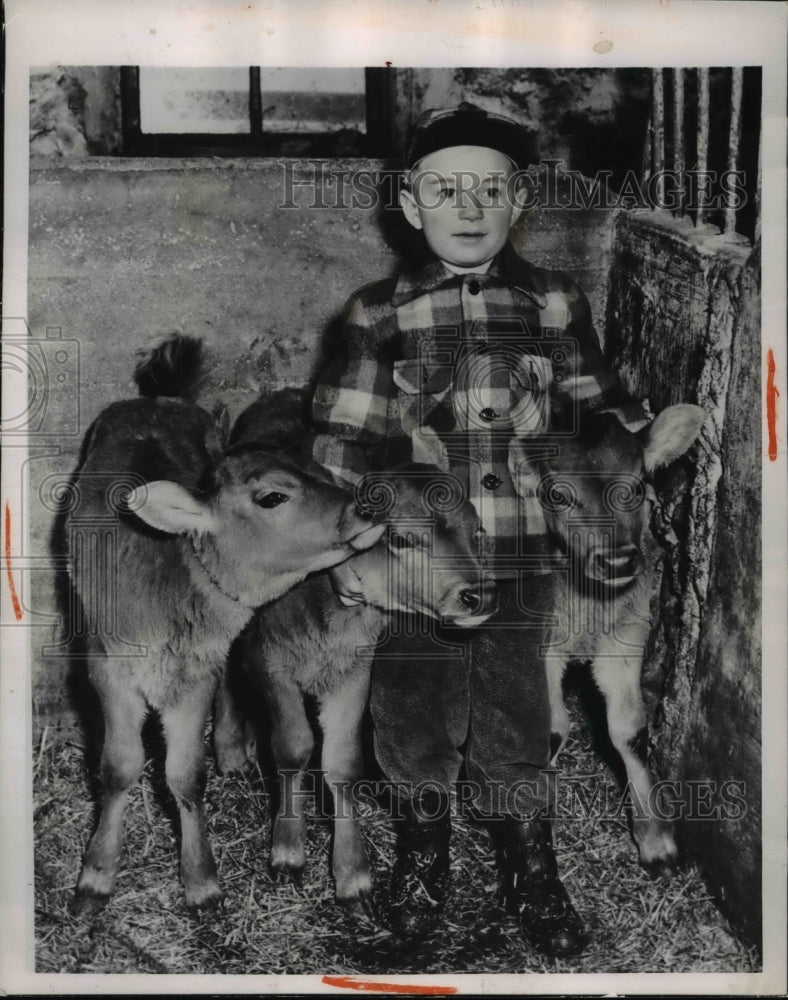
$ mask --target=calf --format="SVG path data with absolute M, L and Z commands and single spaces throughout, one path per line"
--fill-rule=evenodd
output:
M 519 484 L 538 476 L 537 494 L 550 534 L 566 558 L 557 586 L 556 622 L 547 647 L 548 686 L 552 717 L 551 749 L 554 760 L 569 735 L 570 721 L 563 699 L 562 680 L 568 661 L 591 661 L 592 675 L 605 700 L 610 739 L 624 762 L 633 809 L 633 832 L 642 865 L 655 872 L 674 865 L 677 855 L 671 824 L 659 816 L 652 794 L 653 782 L 646 762 L 648 737 L 640 686 L 642 657 L 650 626 L 650 601 L 654 593 L 656 544 L 648 526 L 652 503 L 646 502 L 645 476 L 682 455 L 698 436 L 704 420 L 703 410 L 692 405 L 670 406 L 637 435 L 629 432 L 614 415 L 605 413 L 585 418 L 579 434 L 541 442 L 518 466 Z
M 144 767 L 141 727 L 149 708 L 159 712 L 166 741 L 166 778 L 181 815 L 181 871 L 189 906 L 215 903 L 221 896 L 203 808 L 204 761 L 203 740 L 207 713 L 231 642 L 259 606 L 280 596 L 311 572 L 328 568 L 380 539 L 385 527 L 358 516 L 350 493 L 337 487 L 321 469 L 252 445 L 223 450 L 211 416 L 183 398 L 194 383 L 200 367 L 200 342 L 177 336 L 166 341 L 139 365 L 134 377 L 142 394 L 157 396 L 110 404 L 89 429 L 73 484 L 76 501 L 67 518 L 70 573 L 85 613 L 89 675 L 99 697 L 106 726 L 101 764 L 102 799 L 99 822 L 86 854 L 77 887 L 77 910 L 92 913 L 106 903 L 114 887 L 122 844 L 122 819 L 128 793 Z
M 474 626 L 486 620 L 496 607 L 494 584 L 484 579 L 477 554 L 478 517 L 470 502 L 451 498 L 452 480 L 435 468 L 417 464 L 367 479 L 357 495 L 362 498 L 387 497 L 387 533 L 376 545 L 351 559 L 367 603 L 353 607 L 341 606 L 326 573 L 312 577 L 278 601 L 258 611 L 242 637 L 241 657 L 245 670 L 270 709 L 272 750 L 280 778 L 280 806 L 274 822 L 270 860 L 272 870 L 284 877 L 298 879 L 306 863 L 303 780 L 313 749 L 313 735 L 304 707 L 304 695 L 316 697 L 323 732 L 322 769 L 334 797 L 335 817 L 332 864 L 337 900 L 356 915 L 371 915 L 371 877 L 358 820 L 354 786 L 362 772 L 360 727 L 367 700 L 374 647 L 391 618 L 386 613 L 395 610 L 416 611 L 458 626 Z M 229 712 L 219 712 L 224 732 L 215 736 L 221 766 L 239 765 L 242 730 Z M 254 433 L 244 418 L 245 432 Z

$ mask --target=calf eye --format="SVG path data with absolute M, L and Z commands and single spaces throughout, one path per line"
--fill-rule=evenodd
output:
M 430 553 L 432 550 L 432 540 L 429 533 L 411 534 L 404 535 L 393 529 L 389 529 L 387 540 L 388 545 L 390 549 L 395 550 L 413 549 Z
M 278 492 L 273 491 L 256 498 L 255 503 L 259 506 L 267 509 L 275 507 L 286 502 L 290 499 L 288 495 Z
M 554 513 L 564 512 L 573 509 L 578 503 L 577 491 L 571 484 L 548 479 L 544 479 L 538 486 L 537 493 L 540 503 L 546 511 Z
M 409 538 L 395 531 L 390 531 L 388 535 L 388 544 L 395 549 L 400 549 L 413 547 L 413 541 Z
M 603 493 L 603 500 L 607 509 L 612 512 L 632 512 L 641 507 L 646 497 L 645 488 L 642 479 L 633 475 L 620 474 L 617 478 L 605 486 Z

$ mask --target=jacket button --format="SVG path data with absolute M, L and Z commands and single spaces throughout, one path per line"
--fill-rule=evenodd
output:
M 467 287 L 470 294 L 476 296 L 480 291 L 480 285 L 478 281 L 474 279 L 469 282 Z
M 496 475 L 492 473 L 487 473 L 482 480 L 482 485 L 488 490 L 493 491 L 501 484 L 502 480 Z
M 491 408 L 487 407 L 478 412 L 481 419 L 488 422 L 493 421 L 496 417 L 496 412 Z

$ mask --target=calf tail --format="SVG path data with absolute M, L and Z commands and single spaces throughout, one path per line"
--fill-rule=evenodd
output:
M 140 358 L 134 371 L 134 380 L 141 395 L 149 397 L 161 396 L 187 398 L 194 393 L 199 383 L 202 372 L 203 356 L 202 342 L 199 338 L 173 333 L 152 349 L 139 352 Z

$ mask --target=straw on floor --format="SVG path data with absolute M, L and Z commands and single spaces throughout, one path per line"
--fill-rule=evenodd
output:
M 567 886 L 593 937 L 584 955 L 566 962 L 547 959 L 527 946 L 498 900 L 496 869 L 487 832 L 457 819 L 452 844 L 454 890 L 442 926 L 423 942 L 404 944 L 382 929 L 352 924 L 335 904 L 329 868 L 330 821 L 316 811 L 309 824 L 309 862 L 302 886 L 275 883 L 267 868 L 272 803 L 258 766 L 245 777 L 220 777 L 210 765 L 207 795 L 212 839 L 227 899 L 222 912 L 197 917 L 187 912 L 178 876 L 177 825 L 163 785 L 159 747 L 154 746 L 143 779 L 132 793 L 126 818 L 124 858 L 115 894 L 103 915 L 92 923 L 72 916 L 68 909 L 95 814 L 82 731 L 47 729 L 40 735 L 34 753 L 35 896 L 36 969 L 40 972 L 242 974 L 624 972 L 750 972 L 759 970 L 758 954 L 735 937 L 712 901 L 696 869 L 688 867 L 667 879 L 652 880 L 639 866 L 624 815 L 608 820 L 594 814 L 559 821 L 555 832 L 560 868 Z M 591 801 L 598 790 L 615 802 L 618 786 L 593 749 L 588 730 L 576 720 L 572 738 L 561 760 L 561 770 Z M 378 883 L 382 886 L 394 856 L 394 834 L 382 808 L 365 819 L 366 841 Z

